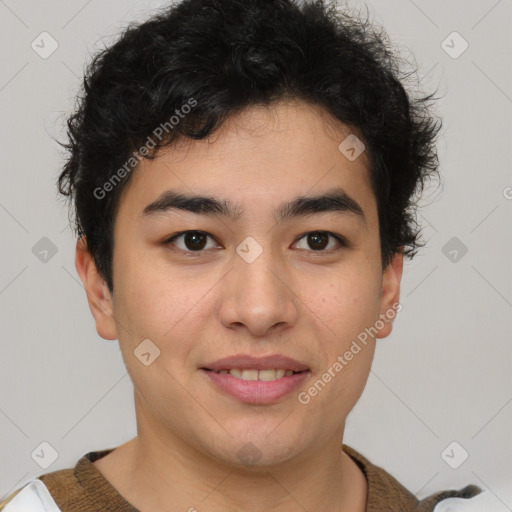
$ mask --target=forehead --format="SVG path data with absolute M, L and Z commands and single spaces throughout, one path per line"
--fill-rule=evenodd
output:
M 181 139 L 160 151 L 155 160 L 143 159 L 135 170 L 132 179 L 123 192 L 119 214 L 125 205 L 133 217 L 141 215 L 146 206 L 157 199 L 167 189 L 192 195 L 208 195 L 226 199 L 233 203 L 248 206 L 242 210 L 249 213 L 252 208 L 265 208 L 260 213 L 267 211 L 270 204 L 277 206 L 286 198 L 308 195 L 317 195 L 323 191 L 340 187 L 366 210 L 372 210 L 375 206 L 369 173 L 368 158 L 364 151 L 355 159 L 348 158 L 352 153 L 346 153 L 347 140 L 351 144 L 355 134 L 320 107 L 298 102 L 290 102 L 248 108 L 230 118 L 211 136 L 203 140 Z

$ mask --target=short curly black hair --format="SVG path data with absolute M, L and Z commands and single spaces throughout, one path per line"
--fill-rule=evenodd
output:
M 88 65 L 73 114 L 67 120 L 67 158 L 58 180 L 58 189 L 74 207 L 74 226 L 77 237 L 84 235 L 99 273 L 113 292 L 113 228 L 120 194 L 132 175 L 126 162 L 133 168 L 141 157 L 138 151 L 152 140 L 154 147 L 142 157 L 154 158 L 158 150 L 181 138 L 204 139 L 218 129 L 227 118 L 252 105 L 269 105 L 282 100 L 299 100 L 321 107 L 362 137 L 370 163 L 370 177 L 378 208 L 382 264 L 384 269 L 397 251 L 412 259 L 422 244 L 416 218 L 417 192 L 423 192 L 425 181 L 438 172 L 436 141 L 442 122 L 431 109 L 434 93 L 415 97 L 406 90 L 405 81 L 414 73 L 402 70 L 403 60 L 382 28 L 328 0 L 306 1 L 300 4 L 291 0 L 183 0 L 164 7 L 146 21 L 129 25 L 114 44 L 99 51 Z M 154 137 L 155 127 L 166 126 L 159 137 Z M 179 116 L 179 122 L 168 121 Z

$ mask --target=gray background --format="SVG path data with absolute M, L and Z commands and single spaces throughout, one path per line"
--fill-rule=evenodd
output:
M 445 121 L 439 147 L 443 187 L 427 190 L 421 217 L 428 246 L 404 270 L 401 300 L 403 307 L 391 336 L 378 342 L 375 362 L 366 390 L 348 420 L 345 441 L 387 470 L 420 498 L 438 490 L 474 483 L 489 491 L 492 510 L 512 510 L 512 367 L 512 272 L 511 75 L 511 0 L 395 0 L 383 2 L 366 2 L 375 21 L 383 24 L 396 45 L 412 51 L 421 70 L 422 88 L 432 90 L 439 86 L 438 111 Z M 63 137 L 63 118 L 71 110 L 85 64 L 93 52 L 113 39 L 129 21 L 148 18 L 151 9 L 164 5 L 162 1 L 76 0 L 56 1 L 0 0 L 0 110 L 1 171 L 0 214 L 1 235 L 0 298 L 2 353 L 0 360 L 0 496 L 6 495 L 35 476 L 71 466 L 87 451 L 117 446 L 136 435 L 131 382 L 124 367 L 117 341 L 105 341 L 97 335 L 82 286 L 74 268 L 74 241 L 67 223 L 67 209 L 57 199 L 55 183 L 62 161 L 59 148 L 49 136 Z M 58 42 L 58 49 L 44 60 L 30 45 L 45 30 Z M 469 43 L 469 48 L 457 58 L 450 57 L 441 44 L 455 30 Z M 45 440 L 57 451 L 57 459 L 45 470 L 34 454 Z M 460 461 L 461 448 L 444 451 L 455 440 L 470 456 L 457 470 L 446 464 Z M 51 240 L 58 252 L 42 261 L 43 236 Z M 460 39 L 447 39 L 452 52 L 461 50 Z

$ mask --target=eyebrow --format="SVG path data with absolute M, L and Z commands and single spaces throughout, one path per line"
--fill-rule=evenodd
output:
M 149 217 L 160 214 L 164 214 L 173 210 L 181 210 L 204 215 L 225 217 L 232 220 L 238 220 L 243 214 L 243 208 L 238 204 L 212 196 L 189 195 L 170 190 L 166 190 L 157 199 L 146 206 L 142 213 L 142 217 Z M 326 212 L 347 213 L 354 214 L 366 224 L 366 218 L 363 210 L 357 201 L 347 194 L 343 189 L 335 187 L 319 195 L 309 196 L 299 196 L 280 206 L 274 212 L 274 218 L 277 223 L 293 218 Z

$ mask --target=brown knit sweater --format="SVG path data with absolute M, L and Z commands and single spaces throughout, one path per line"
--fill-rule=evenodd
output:
M 113 449 L 89 452 L 80 458 L 74 468 L 65 469 L 46 474 L 38 477 L 45 485 L 61 510 L 67 512 L 140 512 L 132 505 L 118 492 L 92 463 L 111 452 Z M 451 497 L 470 498 L 483 491 L 475 485 L 469 485 L 459 491 L 453 490 L 438 492 L 420 501 L 393 477 L 379 466 L 374 465 L 358 452 L 344 444 L 342 449 L 355 461 L 365 474 L 368 486 L 367 512 L 407 512 L 411 511 L 420 512 L 432 511 L 437 503 L 442 500 Z M 0 512 L 6 503 L 20 491 L 20 488 L 0 504 Z

